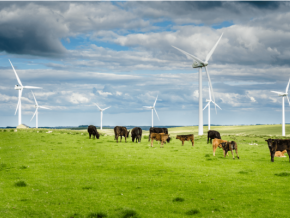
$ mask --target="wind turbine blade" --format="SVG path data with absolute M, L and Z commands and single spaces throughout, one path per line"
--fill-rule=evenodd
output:
M 37 106 L 40 108 L 47 109 L 51 110 L 52 109 L 42 106 Z
M 215 99 L 212 86 L 209 74 L 206 66 L 205 67 L 205 68 L 207 75 L 210 88 L 213 99 L 214 103 L 215 101 Z
M 210 102 L 208 102 L 208 104 L 204 107 L 203 111 L 204 110 L 209 106 Z
M 171 46 L 174 48 L 178 50 L 187 56 L 191 57 L 193 59 L 198 62 L 202 64 L 203 64 L 205 63 L 198 58 L 180 49 L 174 46 Z
M 16 106 L 15 116 L 19 107 L 19 105 L 21 101 L 22 93 L 23 89 L 20 90 L 20 95 L 18 101 L 17 108 Z
M 101 110 L 102 110 L 95 102 L 94 104 Z
M 290 78 L 286 88 L 286 93 L 288 93 L 289 86 L 290 80 Z
M 38 106 L 38 104 L 35 97 L 33 92 L 31 91 L 33 95 L 36 105 Z
M 150 109 L 152 109 L 152 106 L 142 106 Z
M 104 109 L 103 110 L 103 111 L 111 107 L 110 105 L 109 107 L 108 107 Z
M 18 83 L 22 86 L 23 86 L 14 68 L 10 60 L 9 61 L 10 63 L 16 76 Z
M 30 121 L 33 119 L 37 112 L 37 107 L 33 116 Z
M 156 102 L 158 97 L 158 94 L 154 103 L 153 107 L 155 107 Z
M 154 107 L 154 110 L 158 118 L 158 120 L 160 120 L 156 110 Z
M 218 108 L 222 110 L 215 102 L 213 102 Z
M 288 96 L 287 97 L 287 99 L 290 107 L 290 102 Z
M 285 93 L 274 91 L 270 91 L 274 93 L 283 95 Z
M 23 88 L 34 89 L 43 89 L 41 87 L 27 86 L 23 86 Z
M 205 63 L 206 61 L 206 64 L 212 55 L 217 46 L 223 35 L 223 32 L 220 37 L 214 46 L 211 50 L 206 57 Z

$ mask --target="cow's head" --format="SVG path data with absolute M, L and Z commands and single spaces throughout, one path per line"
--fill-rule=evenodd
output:
M 165 140 L 169 143 L 171 139 L 168 134 L 168 138 Z
M 96 138 L 99 139 L 100 135 L 96 130 Z
M 222 142 L 221 144 L 223 149 L 225 149 L 226 148 L 228 143 L 226 142 Z
M 275 140 L 271 139 L 265 140 L 267 143 L 270 151 L 274 150 L 275 144 Z
M 177 134 L 176 139 L 180 139 L 182 138 L 178 135 Z

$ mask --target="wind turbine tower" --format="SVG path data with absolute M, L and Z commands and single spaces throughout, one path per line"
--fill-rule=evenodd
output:
M 101 123 L 100 128 L 102 131 L 102 123 L 103 111 L 104 111 L 109 108 L 112 106 L 110 106 L 104 109 L 101 109 L 98 105 L 94 103 L 99 109 L 101 112 Z
M 220 37 L 214 46 L 211 50 L 207 55 L 205 61 L 203 61 L 200 59 L 178 48 L 174 46 L 171 47 L 173 47 L 181 52 L 187 56 L 193 59 L 193 62 L 192 67 L 194 68 L 198 68 L 199 70 L 199 128 L 198 135 L 203 135 L 203 111 L 202 92 L 202 69 L 204 66 L 207 75 L 210 87 L 211 92 L 212 94 L 213 100 L 215 103 L 215 98 L 213 92 L 212 86 L 209 74 L 207 69 L 208 63 L 209 60 L 216 48 L 223 35 L 223 32 Z
M 39 106 L 33 93 L 34 92 L 32 92 L 35 102 L 35 107 L 36 109 L 34 114 L 32 118 L 31 117 L 31 121 L 34 117 L 35 115 L 36 117 L 36 128 L 38 128 L 38 110 L 39 108 L 48 109 L 50 110 L 51 109 L 46 107 L 40 106 Z
M 152 110 L 152 128 L 153 126 L 153 110 L 154 110 L 158 118 L 158 120 L 160 120 L 156 110 L 155 107 L 157 100 L 158 96 L 157 96 L 155 101 L 153 105 L 154 106 L 142 106 Z
M 290 107 L 290 102 L 288 96 L 288 92 L 290 80 L 290 78 L 286 88 L 285 93 L 281 92 L 274 91 L 270 91 L 279 95 L 278 96 L 282 97 L 282 136 L 285 136 L 285 111 L 284 98 L 286 97 L 288 101 Z
M 19 95 L 18 96 L 18 103 L 16 108 L 15 115 L 16 115 L 18 109 L 18 125 L 21 125 L 22 124 L 21 109 L 21 100 L 23 89 L 43 89 L 39 87 L 29 86 L 23 86 L 13 66 L 10 60 L 9 61 L 10 63 L 16 76 L 17 80 L 19 84 L 20 85 L 15 85 L 15 88 L 14 89 L 18 90 Z
M 205 108 L 208 107 L 208 130 L 210 130 L 210 104 L 211 102 L 216 106 L 221 109 L 213 100 L 212 102 L 210 89 L 209 87 L 209 100 L 206 100 L 206 102 L 208 102 L 206 106 L 205 106 L 203 110 L 207 109 Z

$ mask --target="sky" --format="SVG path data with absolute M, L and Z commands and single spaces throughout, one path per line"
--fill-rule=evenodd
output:
M 154 113 L 154 126 L 169 125 L 183 126 L 198 125 L 198 69 L 192 67 L 192 60 L 171 46 L 175 46 L 203 60 L 222 34 L 223 36 L 209 62 L 208 68 L 216 101 L 223 110 L 211 110 L 211 124 L 221 125 L 278 124 L 282 123 L 282 99 L 270 91 L 285 91 L 290 75 L 290 2 L 131 2 L 0 2 L 0 127 L 18 126 L 18 114 L 14 115 L 18 99 L 18 91 L 13 88 L 18 84 L 10 64 L 9 58 L 13 64 L 23 85 L 43 87 L 41 89 L 33 90 L 39 105 L 51 108 L 51 110 L 39 110 L 39 126 L 59 126 L 100 125 L 100 112 L 94 103 L 103 108 L 111 106 L 103 114 L 103 125 L 131 125 L 138 126 L 151 125 L 151 111 L 142 106 L 152 106 L 157 96 L 156 108 L 160 121 Z M 34 100 L 30 89 L 24 89 L 22 100 L 22 123 L 34 128 L 36 119 L 31 120 L 34 110 Z M 203 106 L 208 98 L 208 79 L 203 69 Z M 290 123 L 290 107 L 286 99 L 285 104 L 286 123 Z M 208 111 L 204 109 L 204 124 L 208 123 L 207 117 Z

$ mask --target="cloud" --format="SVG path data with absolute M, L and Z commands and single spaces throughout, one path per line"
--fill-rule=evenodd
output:
M 73 93 L 70 97 L 70 102 L 74 104 L 88 103 L 89 101 L 89 99 L 78 93 Z

